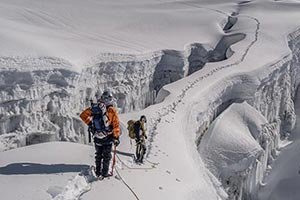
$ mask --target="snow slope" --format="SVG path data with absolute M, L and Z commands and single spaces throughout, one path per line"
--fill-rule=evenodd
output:
M 42 144 L 1 152 L 1 179 L 12 183 L 16 180 L 36 179 L 35 186 L 12 193 L 12 185 L 2 186 L 8 189 L 2 195 L 7 199 L 19 198 L 25 193 L 40 199 L 96 199 L 105 193 L 105 199 L 227 199 L 255 198 L 266 169 L 276 157 L 278 140 L 289 134 L 294 127 L 296 119 L 293 100 L 300 80 L 299 65 L 300 32 L 299 27 L 299 1 L 293 1 L 150 1 L 102 2 L 96 1 L 72 1 L 72 8 L 67 0 L 60 2 L 26 1 L 1 1 L 1 25 L 7 29 L 1 29 L 0 38 L 6 48 L 0 49 L 1 79 L 1 138 L 3 150 L 41 141 L 62 140 L 86 143 L 86 128 L 76 115 L 89 104 L 88 100 L 107 87 L 111 88 L 117 99 L 117 104 L 125 113 L 120 116 L 122 122 L 147 114 L 149 137 L 146 165 L 138 166 L 132 163 L 131 153 L 135 151 L 124 131 L 121 140 L 120 153 L 117 168 L 122 180 L 113 179 L 88 185 L 69 168 L 71 164 L 83 167 L 92 163 L 92 147 L 77 144 L 59 143 Z M 48 164 L 68 164 L 61 176 L 50 174 Z M 16 164 L 18 173 L 24 167 L 30 167 L 29 175 L 11 174 L 15 170 L 5 167 L 10 164 Z M 250 123 L 254 124 L 256 135 L 268 135 L 267 143 L 250 135 Z M 240 159 L 238 152 L 245 137 L 249 150 L 242 150 L 249 160 Z M 212 144 L 208 152 L 209 158 L 200 154 L 207 144 Z M 221 147 L 224 160 L 214 153 L 216 146 Z M 52 156 L 45 158 L 46 152 L 61 148 L 69 151 L 54 151 Z M 220 132 L 219 127 L 242 129 Z M 37 157 L 30 157 L 34 148 L 39 153 Z M 232 103 L 245 102 L 242 109 Z M 54 183 L 45 180 L 49 176 L 55 179 Z M 232 156 L 233 164 L 225 159 Z M 234 162 L 243 163 L 238 169 Z M 157 104 L 144 108 L 154 102 L 155 97 Z M 223 122 L 217 121 L 227 114 Z M 218 163 L 225 163 L 225 170 Z M 227 181 L 227 174 L 233 175 Z M 225 154 L 232 149 L 233 154 Z M 260 152 L 262 157 L 254 157 Z M 266 122 L 267 126 L 259 127 Z M 28 196 L 21 199 L 32 199 Z

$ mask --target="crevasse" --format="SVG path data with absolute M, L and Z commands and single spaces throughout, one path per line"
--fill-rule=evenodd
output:
M 95 99 L 104 90 L 108 88 L 113 92 L 119 112 L 127 112 L 142 109 L 154 103 L 158 91 L 165 85 L 180 79 L 197 70 L 202 68 L 207 61 L 207 56 L 208 50 L 200 44 L 191 44 L 186 47 L 184 51 L 165 50 L 143 55 L 118 55 L 114 54 L 102 55 L 101 62 L 94 62 L 91 66 L 86 68 L 80 73 L 69 70 L 71 64 L 58 58 L 42 58 L 38 59 L 30 58 L 0 58 L 0 64 L 1 68 L 0 75 L 0 135 L 2 143 L 0 147 L 3 150 L 43 142 L 56 140 L 86 143 L 86 132 L 84 124 L 79 120 L 78 115 L 81 110 L 90 105 L 90 101 Z

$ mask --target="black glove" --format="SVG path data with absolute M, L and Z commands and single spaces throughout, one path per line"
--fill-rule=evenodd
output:
M 118 146 L 120 143 L 119 138 L 114 138 L 113 141 L 114 145 Z

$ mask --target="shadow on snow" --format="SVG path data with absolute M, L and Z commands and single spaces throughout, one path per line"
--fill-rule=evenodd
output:
M 14 163 L 8 165 L 4 167 L 0 167 L 0 174 L 7 175 L 13 175 L 24 174 L 22 175 L 31 174 L 49 174 L 62 173 L 79 172 L 85 169 L 89 168 L 89 165 L 85 165 L 67 164 L 47 164 L 27 163 Z

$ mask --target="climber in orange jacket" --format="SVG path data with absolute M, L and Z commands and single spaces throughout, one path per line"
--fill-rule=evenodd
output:
M 111 153 L 112 144 L 119 145 L 120 128 L 120 124 L 118 116 L 117 111 L 113 106 L 112 102 L 113 98 L 111 93 L 108 91 L 104 91 L 97 103 L 86 109 L 80 114 L 80 118 L 89 126 L 89 130 L 93 135 L 95 146 L 96 152 L 95 161 L 96 167 L 95 172 L 97 177 L 101 177 L 105 178 L 105 177 L 109 176 L 109 166 L 111 158 L 112 158 Z

